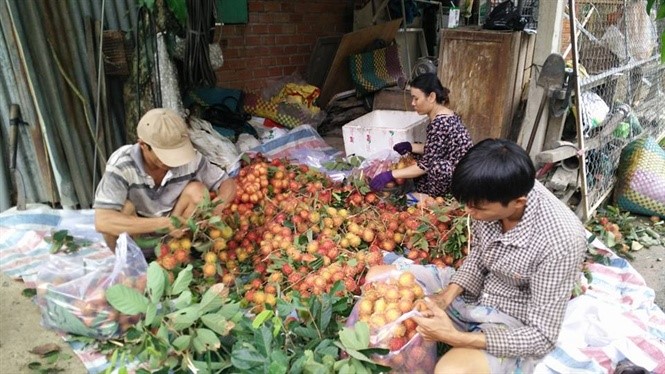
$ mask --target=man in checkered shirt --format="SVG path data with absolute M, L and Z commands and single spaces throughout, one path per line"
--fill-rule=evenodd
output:
M 574 282 L 578 276 L 586 246 L 585 231 L 581 221 L 560 201 L 535 179 L 535 169 L 529 155 L 515 143 L 499 139 L 487 139 L 472 147 L 458 164 L 452 178 L 452 193 L 458 201 L 465 203 L 468 213 L 473 220 L 471 251 L 461 267 L 454 274 L 439 272 L 439 284 L 446 287 L 426 302 L 429 308 L 424 317 L 417 318 L 418 330 L 426 339 L 444 342 L 453 348 L 438 361 L 435 372 L 466 373 L 485 373 L 530 372 L 543 356 L 554 349 Z

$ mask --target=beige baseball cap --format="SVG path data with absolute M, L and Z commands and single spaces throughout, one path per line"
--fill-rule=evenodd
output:
M 194 148 L 190 140 L 186 124 L 183 118 L 174 111 L 166 108 L 156 108 L 148 111 L 144 115 L 140 120 L 137 127 L 137 134 L 140 139 L 147 144 L 150 145 L 161 162 L 170 167 L 176 167 L 184 165 L 188 163 L 194 159 L 196 155 Z

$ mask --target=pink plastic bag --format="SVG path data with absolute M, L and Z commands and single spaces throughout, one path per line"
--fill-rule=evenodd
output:
M 370 327 L 370 346 L 389 349 L 387 356 L 375 355 L 371 358 L 378 363 L 391 367 L 393 372 L 400 373 L 433 372 L 437 359 L 436 342 L 425 341 L 420 334 L 415 331 L 416 324 L 411 317 L 419 315 L 413 306 L 415 301 L 424 296 L 424 290 L 415 280 L 415 276 L 407 271 L 392 270 L 378 275 L 368 280 L 363 287 L 363 295 L 354 307 L 346 323 L 347 327 L 353 326 L 359 320 L 367 322 Z

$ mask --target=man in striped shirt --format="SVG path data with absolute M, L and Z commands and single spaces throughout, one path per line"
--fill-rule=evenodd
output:
M 95 211 L 95 227 L 98 232 L 102 233 L 110 249 L 114 252 L 117 238 L 121 233 L 126 232 L 131 235 L 149 234 L 161 229 L 167 229 L 178 236 L 178 232 L 172 224 L 170 216 L 185 220 L 193 214 L 198 203 L 202 201 L 206 191 L 215 191 L 217 195 L 215 199 L 222 201 L 217 207 L 218 213 L 235 198 L 236 183 L 222 169 L 211 163 L 195 150 L 190 140 L 184 119 L 171 109 L 157 108 L 149 111 L 142 117 L 137 126 L 138 143 L 121 147 L 112 154 L 107 163 L 105 172 L 97 188 L 93 207 Z
M 554 349 L 561 326 L 565 310 L 586 249 L 585 231 L 580 219 L 535 179 L 535 169 L 529 155 L 515 143 L 500 139 L 487 139 L 472 147 L 457 165 L 452 178 L 452 194 L 457 200 L 466 204 L 466 208 L 473 221 L 470 252 L 463 264 L 454 274 L 442 270 L 437 273 L 436 287 L 429 286 L 416 275 L 429 291 L 444 289 L 425 302 L 428 308 L 423 317 L 417 317 L 418 330 L 426 339 L 444 342 L 453 348 L 438 361 L 435 373 L 496 373 L 531 372 L 542 357 Z M 423 270 L 414 269 L 415 275 Z

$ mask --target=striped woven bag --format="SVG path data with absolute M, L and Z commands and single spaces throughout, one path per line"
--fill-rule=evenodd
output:
M 614 199 L 617 206 L 622 209 L 638 214 L 659 216 L 665 219 L 665 150 L 656 141 L 653 137 L 646 137 L 634 141 L 628 144 L 622 151 L 617 172 L 617 183 L 614 193 Z

